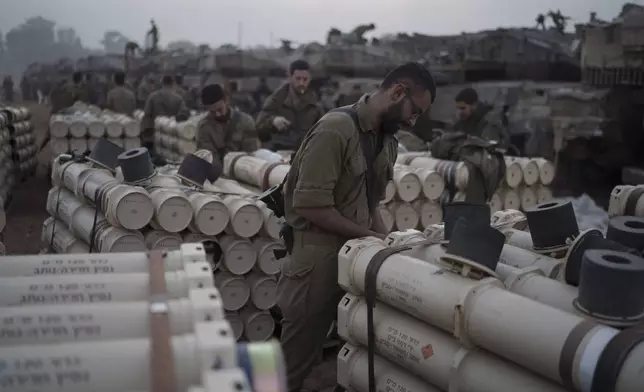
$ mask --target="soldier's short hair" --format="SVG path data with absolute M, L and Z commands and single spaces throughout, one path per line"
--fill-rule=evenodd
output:
M 417 86 L 422 87 L 430 92 L 432 101 L 433 102 L 436 96 L 436 83 L 430 71 L 423 65 L 417 62 L 408 62 L 408 63 L 398 66 L 387 74 L 380 86 L 381 89 L 387 89 L 397 83 L 399 83 L 404 80 L 410 80 Z
M 310 70 L 310 66 L 308 62 L 300 59 L 301 60 L 296 60 L 291 63 L 289 67 L 289 74 L 292 75 L 296 71 L 308 71 Z
M 218 84 L 209 84 L 204 87 L 201 92 L 201 100 L 203 105 L 206 106 L 212 105 L 224 99 L 225 95 L 223 88 Z
M 117 71 L 114 75 L 114 81 L 117 86 L 121 86 L 124 85 L 125 81 L 125 73 L 121 71 Z
M 455 98 L 455 102 L 462 102 L 468 105 L 472 105 L 477 103 L 479 98 L 477 91 L 473 88 L 469 87 L 463 89 L 457 94 Z
M 162 78 L 162 84 L 166 86 L 170 86 L 174 84 L 174 77 L 171 75 L 164 75 Z

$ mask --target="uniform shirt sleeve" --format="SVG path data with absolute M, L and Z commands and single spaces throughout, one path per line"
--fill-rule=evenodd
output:
M 203 149 L 207 150 L 211 152 L 215 158 L 219 157 L 219 153 L 214 144 L 211 136 L 214 132 L 213 127 L 209 125 L 207 121 L 203 120 L 199 122 L 197 133 L 197 150 Z
M 398 140 L 393 135 L 387 137 L 383 146 L 383 150 L 382 154 L 385 154 L 384 159 L 381 161 L 379 156 L 376 161 L 378 163 L 375 167 L 377 177 L 375 183 L 376 188 L 374 191 L 375 200 L 379 202 L 385 199 L 387 186 L 393 178 L 394 168 L 397 159 L 398 151 Z
M 260 146 L 255 124 L 251 117 L 245 114 L 242 114 L 243 117 L 240 126 L 243 136 L 242 149 L 247 152 L 251 152 L 257 150 Z
M 144 116 L 142 121 L 142 125 L 144 129 L 154 128 L 154 120 L 156 116 L 155 110 L 155 106 L 153 101 L 156 95 L 150 95 L 147 99 L 144 108 Z
M 334 191 L 336 184 L 340 177 L 343 166 L 343 154 L 347 145 L 347 138 L 335 129 L 324 128 L 321 124 L 306 142 L 299 164 L 298 179 L 293 192 L 293 208 L 309 208 L 334 206 Z
M 187 106 L 185 101 L 181 95 L 177 94 L 178 98 L 179 98 L 178 103 L 178 107 L 177 114 L 174 118 L 178 121 L 186 121 L 190 116 L 190 111 Z
M 109 91 L 111 92 L 108 92 L 105 105 L 105 108 L 109 110 L 114 111 L 114 95 L 113 91 Z
M 258 134 L 262 140 L 269 140 L 271 135 L 275 130 L 273 124 L 273 120 L 277 114 L 277 110 L 279 106 L 279 103 L 273 94 L 266 99 L 260 112 L 258 115 L 256 123 L 256 130 Z

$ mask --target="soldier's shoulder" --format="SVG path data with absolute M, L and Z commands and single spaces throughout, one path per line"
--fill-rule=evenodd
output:
M 325 114 L 319 121 L 313 132 L 330 132 L 335 133 L 347 140 L 353 137 L 357 134 L 358 130 L 350 114 L 339 111 L 332 111 Z
M 253 124 L 253 126 L 255 122 L 252 116 L 240 110 L 238 110 L 239 120 L 240 124 Z
M 197 126 L 198 128 L 202 128 L 210 125 L 211 121 L 211 117 L 207 114 L 206 114 L 197 122 Z
M 354 118 L 348 110 L 341 110 L 332 110 L 326 113 L 321 117 L 320 122 L 326 126 L 331 127 L 335 127 L 343 132 L 347 133 L 352 134 L 358 131 L 357 125 Z
M 484 121 L 492 125 L 502 125 L 501 116 L 501 115 L 498 111 L 494 110 L 489 110 L 483 117 Z
M 268 102 L 272 102 L 281 101 L 285 100 L 288 94 L 289 90 L 289 85 L 290 84 L 287 83 L 283 84 L 265 99 Z

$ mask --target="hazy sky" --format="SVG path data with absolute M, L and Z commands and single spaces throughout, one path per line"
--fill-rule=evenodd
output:
M 226 43 L 238 44 L 240 35 L 242 45 L 268 44 L 282 38 L 292 39 L 296 42 L 323 41 L 330 26 L 346 31 L 359 24 L 374 22 L 377 26 L 376 34 L 395 32 L 415 32 L 431 34 L 448 34 L 494 28 L 498 26 L 533 26 L 538 13 L 558 8 L 573 21 L 588 21 L 590 11 L 597 11 L 599 18 L 612 19 L 621 9 L 622 3 L 618 0 L 0 0 L 0 30 L 5 33 L 26 18 L 39 15 L 56 21 L 59 26 L 74 27 L 87 46 L 98 46 L 104 32 L 109 29 L 119 30 L 131 39 L 142 42 L 149 25 L 150 18 L 154 18 L 159 26 L 162 43 L 182 39 L 214 45 Z

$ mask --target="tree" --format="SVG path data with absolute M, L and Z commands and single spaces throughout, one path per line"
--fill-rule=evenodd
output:
M 124 53 L 126 47 L 128 43 L 132 41 L 121 33 L 120 32 L 111 30 L 104 33 L 104 37 L 101 43 L 107 53 L 115 53 L 120 54 Z
M 26 20 L 6 33 L 4 43 L 5 54 L 0 65 L 3 72 L 17 76 L 25 70 L 28 65 L 38 63 L 53 63 L 63 58 L 73 61 L 87 54 L 87 50 L 83 47 L 80 39 L 73 29 L 62 27 L 57 30 L 55 22 L 41 17 L 33 17 Z

